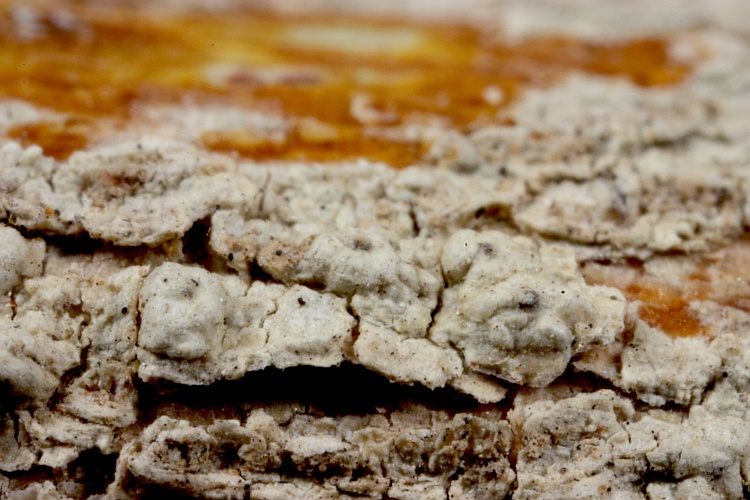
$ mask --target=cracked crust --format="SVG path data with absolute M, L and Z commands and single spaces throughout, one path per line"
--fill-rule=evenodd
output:
M 490 123 L 479 121 L 463 128 L 424 118 L 375 132 L 425 140 L 429 147 L 419 162 L 401 170 L 365 160 L 325 164 L 257 162 L 231 154 L 210 152 L 190 138 L 249 129 L 266 140 L 282 142 L 300 132 L 326 142 L 326 125 L 225 103 L 142 103 L 135 122 L 105 130 L 96 141 L 60 160 L 10 138 L 10 129 L 42 121 L 65 122 L 65 115 L 16 99 L 0 99 L 0 496 L 4 498 L 145 498 L 169 493 L 204 498 L 676 498 L 744 498 L 750 489 L 750 246 L 745 235 L 750 217 L 750 33 L 729 14 L 740 3 L 679 2 L 593 5 L 583 0 L 567 0 L 563 14 L 556 2 L 537 1 L 533 10 L 514 1 L 485 6 L 514 40 L 573 31 L 594 41 L 661 35 L 667 18 L 671 56 L 693 65 L 691 74 L 674 86 L 646 88 L 620 78 L 575 72 L 543 87 L 526 89 Z M 374 128 L 391 119 L 361 95 L 351 102 L 351 117 Z M 18 29 L 34 29 L 33 11 L 12 10 Z M 598 20 L 626 19 L 602 34 Z M 217 86 L 231 68 L 212 67 Z M 314 9 L 336 7 L 334 0 L 319 0 Z M 482 99 L 504 99 L 490 88 Z
M 248 415 L 243 426 L 237 420 L 218 420 L 209 426 L 195 426 L 184 420 L 161 417 L 145 430 L 139 440 L 124 448 L 117 474 L 119 483 L 132 476 L 144 487 L 155 485 L 171 487 L 180 483 L 190 485 L 179 489 L 206 497 L 219 496 L 267 498 L 282 494 L 310 498 L 351 495 L 404 497 L 410 491 L 421 496 L 433 489 L 440 495 L 445 493 L 445 481 L 450 489 L 465 495 L 506 495 L 515 476 L 507 459 L 510 442 L 509 424 L 496 415 L 484 416 L 462 413 L 452 415 L 416 407 L 386 415 L 349 416 L 338 419 L 315 418 L 302 414 L 280 421 L 266 411 L 256 410 Z M 278 486 L 280 468 L 291 478 Z M 321 476 L 327 478 L 323 486 L 307 477 Z M 224 457 L 220 463 L 212 459 L 217 453 Z

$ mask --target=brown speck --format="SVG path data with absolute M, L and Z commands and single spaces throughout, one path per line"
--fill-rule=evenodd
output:
M 492 244 L 484 242 L 483 242 L 479 244 L 479 247 L 485 255 L 489 256 L 493 254 L 494 250 L 494 248 Z
M 539 297 L 538 293 L 532 290 L 524 290 L 521 295 L 518 302 L 518 307 L 521 309 L 529 309 L 535 307 L 539 301 Z
M 372 246 L 372 245 L 369 241 L 360 239 L 355 239 L 352 243 L 352 247 L 354 250 L 367 251 L 371 250 Z

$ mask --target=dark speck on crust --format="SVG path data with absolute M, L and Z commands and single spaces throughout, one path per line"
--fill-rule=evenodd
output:
M 521 294 L 518 303 L 518 307 L 521 309 L 529 309 L 534 307 L 538 305 L 539 301 L 539 297 L 538 293 L 532 290 L 524 290 Z
M 364 251 L 368 251 L 372 249 L 372 245 L 369 241 L 360 239 L 355 239 L 352 243 L 352 248 L 356 250 Z

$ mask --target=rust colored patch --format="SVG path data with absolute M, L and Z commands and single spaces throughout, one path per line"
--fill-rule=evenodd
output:
M 712 324 L 702 324 L 696 313 L 690 306 L 691 301 L 710 301 L 750 313 L 750 237 L 745 236 L 714 252 L 700 256 L 674 256 L 675 262 L 680 263 L 673 269 L 679 269 L 679 275 L 661 275 L 650 272 L 638 261 L 614 263 L 592 263 L 583 265 L 582 271 L 587 282 L 591 284 L 612 286 L 620 289 L 629 301 L 639 301 L 641 305 L 638 312 L 640 318 L 651 326 L 659 329 L 672 336 L 710 335 Z
M 260 137 L 251 132 L 238 130 L 212 131 L 203 134 L 201 138 L 205 146 L 212 151 L 232 153 L 258 160 L 289 160 L 334 161 L 364 157 L 374 161 L 382 161 L 393 167 L 405 167 L 418 161 L 424 153 L 425 145 L 419 142 L 397 142 L 374 137 L 365 137 L 356 131 L 344 130 L 334 138 L 326 139 L 318 139 L 306 137 L 295 130 L 282 140 Z
M 0 94 L 26 100 L 36 105 L 94 119 L 111 118 L 128 121 L 141 105 L 184 103 L 187 95 L 193 105 L 220 100 L 238 108 L 273 110 L 287 119 L 296 130 L 281 142 L 254 140 L 252 130 L 207 131 L 199 142 L 206 148 L 258 159 L 299 159 L 329 161 L 363 157 L 400 167 L 416 162 L 428 145 L 392 140 L 397 134 L 383 134 L 383 129 L 428 121 L 459 127 L 488 122 L 512 127 L 514 118 L 497 114 L 527 87 L 549 85 L 572 70 L 625 78 L 644 86 L 674 84 L 684 79 L 690 68 L 669 59 L 665 40 L 653 38 L 606 44 L 595 44 L 572 39 L 538 38 L 511 45 L 498 40 L 497 35 L 464 25 L 407 23 L 390 20 L 331 17 L 278 17 L 250 12 L 222 15 L 180 16 L 148 15 L 135 11 L 86 7 L 76 3 L 59 2 L 68 10 L 65 18 L 53 5 L 41 10 L 32 34 L 14 21 L 10 8 L 0 12 Z M 11 132 L 25 143 L 39 143 L 47 154 L 63 159 L 86 144 L 86 136 L 42 124 Z M 325 140 L 312 140 L 299 133 L 299 120 L 313 118 L 336 132 Z
M 71 122 L 64 123 L 52 122 L 37 122 L 37 123 L 13 127 L 7 133 L 8 137 L 18 140 L 23 146 L 39 145 L 45 154 L 59 160 L 67 159 L 72 153 L 87 146 L 88 138 L 81 131 L 79 126 Z
M 640 318 L 650 326 L 657 328 L 670 335 L 678 337 L 698 335 L 705 330 L 702 326 L 699 319 L 689 307 L 689 303 L 680 292 L 663 286 L 659 287 L 653 284 L 645 285 L 632 284 L 623 291 L 630 301 L 639 300 L 643 303 L 638 312 Z

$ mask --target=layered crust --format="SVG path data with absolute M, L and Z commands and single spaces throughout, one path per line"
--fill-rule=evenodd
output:
M 750 293 L 746 231 L 750 209 L 750 46 L 746 29 L 733 21 L 741 3 L 655 5 L 566 3 L 562 21 L 558 3 L 484 5 L 493 21 L 467 16 L 460 27 L 432 17 L 428 26 L 417 4 L 367 27 L 362 37 L 324 1 L 326 16 L 285 18 L 236 6 L 201 5 L 212 12 L 204 22 L 188 7 L 135 12 L 131 19 L 150 23 L 129 32 L 135 41 L 153 29 L 155 55 L 166 49 L 164 27 L 207 35 L 235 14 L 238 41 L 249 24 L 277 41 L 282 64 L 268 63 L 269 46 L 252 49 L 257 62 L 214 56 L 159 68 L 139 81 L 107 69 L 93 86 L 91 69 L 71 70 L 83 83 L 70 102 L 57 105 L 39 73 L 19 71 L 29 85 L 7 76 L 0 112 L 0 376 L 3 386 L 0 444 L 0 492 L 6 496 L 137 498 L 169 492 L 208 498 L 601 498 L 743 498 L 750 483 Z M 6 6 L 3 52 L 51 57 L 63 41 L 78 49 L 100 39 L 91 56 L 138 66 L 117 52 L 110 11 L 84 6 Z M 415 71 L 421 49 L 432 78 L 445 87 L 445 106 Z M 290 66 L 306 43 L 322 54 L 306 67 Z M 104 89 L 125 99 L 79 111 L 82 101 L 101 98 Z M 441 28 L 458 49 L 425 50 L 426 42 L 444 43 Z M 469 72 L 461 91 L 447 68 Z M 540 55 L 557 45 L 562 52 L 557 63 Z M 338 49 L 346 62 L 337 70 L 329 62 Z M 370 77 L 355 61 L 357 55 L 369 63 Z M 604 31 L 600 27 L 614 18 L 625 20 Z M 419 101 L 415 88 L 433 100 Z

